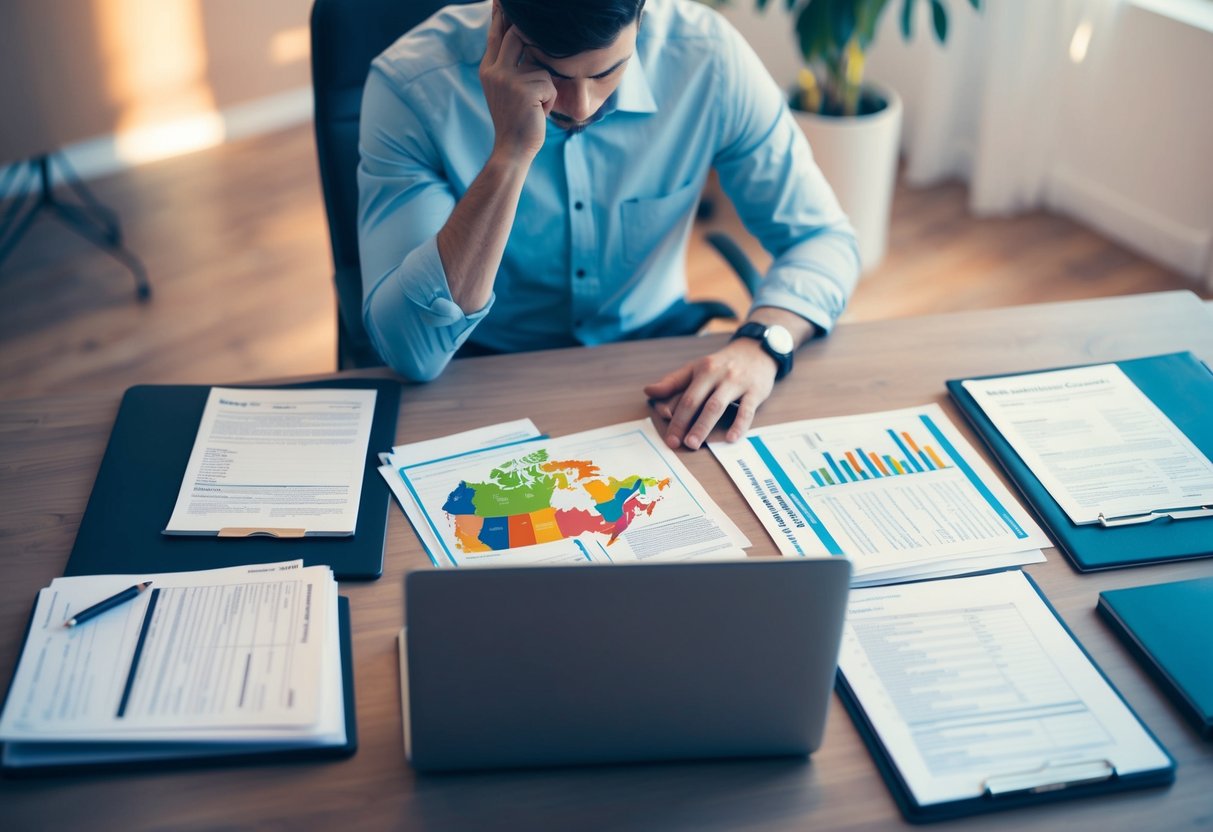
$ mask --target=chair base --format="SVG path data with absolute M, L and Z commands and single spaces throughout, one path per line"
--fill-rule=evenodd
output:
M 0 183 L 0 203 L 11 193 L 12 203 L 0 220 L 0 266 L 12 251 L 41 212 L 48 211 L 72 230 L 116 259 L 132 273 L 136 284 L 136 296 L 139 301 L 147 301 L 152 294 L 146 271 L 140 260 L 123 245 L 121 230 L 116 213 L 95 199 L 61 153 L 42 155 L 11 166 Z M 64 201 L 54 193 L 54 167 L 58 167 L 61 179 L 75 196 L 78 201 Z

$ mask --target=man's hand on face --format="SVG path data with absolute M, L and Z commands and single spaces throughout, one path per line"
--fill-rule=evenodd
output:
M 529 163 L 542 147 L 546 133 L 546 119 L 556 100 L 557 92 L 549 74 L 542 69 L 526 67 L 524 60 L 524 44 L 518 32 L 494 1 L 486 51 L 481 63 L 479 74 L 495 130 L 494 155 L 500 154 L 505 161 Z
M 646 395 L 654 400 L 654 409 L 658 416 L 669 421 L 665 442 L 673 449 L 683 445 L 692 450 L 699 448 L 733 402 L 739 403 L 725 439 L 731 443 L 741 438 L 751 425 L 758 406 L 771 395 L 777 370 L 776 362 L 765 353 L 758 342 L 748 339 L 734 340 L 720 350 L 686 365 L 643 389 Z

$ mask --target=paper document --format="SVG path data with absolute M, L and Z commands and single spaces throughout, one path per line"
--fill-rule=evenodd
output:
M 963 381 L 964 387 L 1074 523 L 1083 524 L 1153 512 L 1213 505 L 1213 463 L 1114 363 L 1026 375 Z
M 303 567 L 297 562 L 203 571 L 137 576 L 83 576 L 57 579 L 38 596 L 32 624 L 0 723 L 0 740 L 72 740 L 138 742 L 193 739 L 240 741 L 287 738 L 301 734 L 327 734 L 344 729 L 336 601 L 337 586 L 329 567 Z M 131 584 L 135 580 L 150 580 L 153 586 L 132 601 L 68 630 L 62 624 L 75 612 Z
M 852 590 L 838 665 L 846 682 L 917 802 L 926 805 L 977 797 L 1005 782 L 1027 789 L 1085 776 L 1091 771 L 1122 776 L 1169 767 L 1169 758 L 1070 636 L 1022 572 L 1017 571 L 897 586 Z
M 373 389 L 253 389 L 213 388 L 210 392 L 172 516 L 164 532 L 170 534 L 230 534 L 238 536 L 261 532 L 290 536 L 305 534 L 347 536 L 355 531 L 376 394 Z
M 416 527 L 436 566 L 459 566 L 492 563 L 601 562 L 743 557 L 749 541 L 710 498 L 673 453 L 668 450 L 648 419 L 561 437 L 528 439 L 426 461 L 404 462 L 395 471 L 405 494 L 417 507 Z
M 785 556 L 843 555 L 853 560 L 853 585 L 972 572 L 1044 560 L 1038 548 L 1050 545 L 1048 539 L 957 431 L 937 404 L 923 407 L 853 416 L 808 420 L 752 429 L 744 440 L 733 443 L 711 442 L 710 447 Z

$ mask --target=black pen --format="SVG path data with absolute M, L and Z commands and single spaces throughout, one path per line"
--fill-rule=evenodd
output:
M 136 597 L 151 585 L 150 580 L 135 585 L 117 594 L 95 604 L 74 615 L 64 623 L 65 627 L 70 628 L 80 624 Z

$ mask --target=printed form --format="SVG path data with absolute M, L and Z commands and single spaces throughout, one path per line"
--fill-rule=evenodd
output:
M 964 382 L 963 386 L 1075 524 L 1099 523 L 1101 514 L 1107 519 L 1213 505 L 1213 464 L 1174 423 L 1114 364 Z
M 165 534 L 229 534 L 240 536 L 261 532 L 282 536 L 317 535 L 348 536 L 354 534 L 377 390 L 359 389 L 253 389 L 213 388 L 210 392 L 172 516 L 165 530 Z
M 335 581 L 328 567 L 302 567 L 301 562 L 146 576 L 83 576 L 56 579 L 38 595 L 33 621 L 0 724 L 0 738 L 7 740 L 47 740 L 134 741 L 199 739 L 243 741 L 289 737 L 291 731 L 326 734 L 344 729 Z M 62 625 L 73 613 L 138 580 L 152 580 L 152 587 L 133 601 L 70 629 Z
M 1021 571 L 896 586 L 851 590 L 838 668 L 920 806 L 979 797 L 996 783 L 1022 780 L 1024 787 L 1044 785 L 1102 770 L 1125 775 L 1167 767 L 1169 758 L 1071 637 Z

